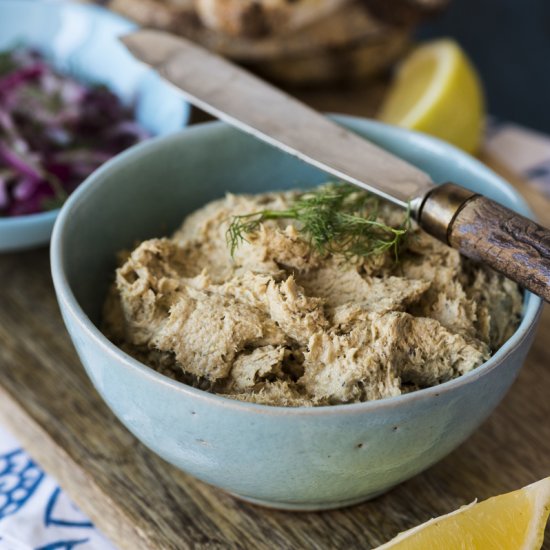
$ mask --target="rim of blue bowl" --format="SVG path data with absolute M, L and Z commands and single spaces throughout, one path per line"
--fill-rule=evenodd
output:
M 0 217 L 0 229 L 19 226 L 24 228 L 30 226 L 38 225 L 42 223 L 47 224 L 53 224 L 60 212 L 61 208 L 57 208 L 48 211 L 16 216 Z M 48 8 L 54 8 L 61 9 L 66 6 L 70 6 L 70 9 L 93 12 L 101 14 L 106 17 L 120 21 L 128 26 L 128 30 L 137 29 L 138 25 L 126 18 L 101 6 L 93 4 L 83 4 L 62 0 L 42 0 L 41 4 L 48 4 Z M 19 7 L 26 3 L 30 8 L 38 0 L 0 0 L 0 9 L 4 5 L 13 5 Z M 185 106 L 182 122 L 182 129 L 186 128 L 189 123 L 191 112 L 191 105 L 182 97 L 182 102 Z M 77 190 L 85 183 L 87 178 L 77 186 Z M 164 136 L 152 136 L 149 140 Z
M 24 226 L 35 225 L 44 222 L 53 222 L 60 212 L 60 207 L 53 210 L 42 212 L 23 215 L 4 217 L 0 217 L 0 228 L 12 226 Z
M 70 287 L 63 268 L 64 259 L 63 238 L 64 229 L 72 209 L 90 193 L 95 180 L 102 177 L 118 164 L 130 161 L 147 149 L 154 151 L 173 141 L 178 141 L 183 134 L 199 133 L 216 128 L 229 128 L 227 123 L 216 121 L 189 126 L 170 135 L 156 137 L 129 148 L 97 169 L 69 198 L 55 224 L 52 236 L 50 249 L 52 278 L 61 307 L 66 309 L 84 332 L 96 345 L 102 348 L 120 364 L 157 384 L 166 385 L 187 396 L 209 402 L 214 405 L 253 413 L 301 416 L 335 414 L 353 414 L 401 406 L 423 399 L 436 398 L 461 386 L 475 382 L 497 367 L 521 345 L 540 316 L 543 303 L 542 298 L 524 290 L 524 310 L 520 324 L 512 336 L 484 363 L 470 372 L 435 386 L 396 396 L 365 402 L 333 405 L 289 407 L 269 405 L 241 401 L 193 387 L 165 376 L 127 354 L 114 344 L 98 329 L 81 308 Z M 527 212 L 534 215 L 523 198 L 511 185 L 482 163 L 468 154 L 445 142 L 431 136 L 363 118 L 343 115 L 330 115 L 339 121 L 364 123 L 395 135 L 408 142 L 414 142 L 418 149 L 425 151 L 429 149 L 440 154 L 451 155 L 457 160 L 470 165 L 485 179 L 492 179 L 505 188 L 508 194 Z

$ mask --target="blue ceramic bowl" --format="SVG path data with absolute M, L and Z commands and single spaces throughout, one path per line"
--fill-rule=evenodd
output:
M 117 37 L 134 29 L 135 25 L 129 21 L 97 6 L 73 3 L 26 0 L 0 0 L 0 52 L 19 45 L 35 47 L 44 52 L 57 68 L 86 82 L 105 84 L 127 104 L 135 104 L 139 122 L 154 135 L 163 135 L 180 129 L 188 123 L 189 107 L 178 92 L 134 59 L 118 41 Z M 22 249 L 46 244 L 49 240 L 59 209 L 42 213 L 10 218 L 0 218 L 0 252 Z
M 124 425 L 152 450 L 171 463 L 198 478 L 252 502 L 288 509 L 319 509 L 340 507 L 374 497 L 432 465 L 463 442 L 491 413 L 514 381 L 531 343 L 542 300 L 526 292 L 522 323 L 514 335 L 489 361 L 467 375 L 432 388 L 374 402 L 314 408 L 283 408 L 239 402 L 202 391 L 166 378 L 122 352 L 102 335 L 98 328 L 106 290 L 114 272 L 116 251 L 133 246 L 136 240 L 165 235 L 177 227 L 185 215 L 227 191 L 252 193 L 319 184 L 327 179 L 321 172 L 221 123 L 209 123 L 136 146 L 103 166 L 73 195 L 63 209 L 54 229 L 51 252 L 53 279 L 64 320 L 81 359 L 96 388 Z M 362 119 L 339 117 L 338 121 L 428 171 L 437 182 L 451 180 L 483 193 L 529 216 L 527 205 L 513 188 L 475 159 L 436 139 Z

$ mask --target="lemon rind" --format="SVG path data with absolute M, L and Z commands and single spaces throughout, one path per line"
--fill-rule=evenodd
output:
M 423 120 L 428 113 L 444 94 L 445 89 L 455 70 L 459 62 L 460 54 L 456 45 L 450 40 L 439 40 L 420 49 L 415 55 L 426 57 L 431 56 L 436 56 L 436 68 L 435 73 L 427 89 L 415 106 L 404 116 L 400 123 L 403 127 L 413 127 Z
M 537 550 L 541 548 L 544 538 L 545 527 L 550 511 L 550 477 L 546 477 L 517 491 L 525 491 L 533 503 L 531 518 L 528 529 L 528 533 L 522 546 L 519 550 Z M 460 514 L 477 504 L 477 500 L 467 505 L 463 506 L 452 512 L 444 515 L 433 518 L 428 521 L 406 531 L 400 533 L 394 538 L 388 542 L 376 548 L 376 550 L 388 550 L 403 542 L 419 532 L 438 522 L 443 521 L 452 516 Z M 498 498 L 502 494 L 492 498 Z

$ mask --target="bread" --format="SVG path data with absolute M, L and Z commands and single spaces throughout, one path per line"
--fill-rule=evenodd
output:
M 177 33 L 179 28 L 185 28 L 190 25 L 197 25 L 198 21 L 194 7 L 194 0 L 107 0 L 102 2 L 105 6 L 114 11 L 131 19 L 142 26 L 156 28 L 172 32 Z
M 202 23 L 208 28 L 234 36 L 257 37 L 283 34 L 323 18 L 340 8 L 345 4 L 349 4 L 351 0 L 195 0 L 195 7 Z
M 321 49 L 302 56 L 287 58 L 273 58 L 263 62 L 252 63 L 248 66 L 257 73 L 267 78 L 285 85 L 306 86 L 339 82 L 351 82 L 373 76 L 379 73 L 399 59 L 410 45 L 409 32 L 402 29 L 394 29 L 375 39 L 370 39 L 334 48 Z
M 108 7 L 134 20 L 142 26 L 158 28 L 187 37 L 209 49 L 243 64 L 267 77 L 285 83 L 300 84 L 314 84 L 333 81 L 352 80 L 374 74 L 395 61 L 407 47 L 411 29 L 409 25 L 397 26 L 382 23 L 373 17 L 363 0 L 342 0 L 346 3 L 331 14 L 301 27 L 292 29 L 292 24 L 297 25 L 297 19 L 292 23 L 288 19 L 285 34 L 269 35 L 260 38 L 247 36 L 232 36 L 205 26 L 195 9 L 198 2 L 214 0 L 109 0 Z M 287 3 L 282 0 L 271 0 L 273 5 Z M 305 0 L 304 4 L 312 5 L 315 0 Z M 249 0 L 239 0 L 244 6 Z M 225 0 L 231 2 L 238 0 Z
M 446 8 L 451 0 L 362 0 L 374 16 L 382 21 L 392 24 L 401 25 L 413 25 L 418 23 L 423 20 L 436 15 Z

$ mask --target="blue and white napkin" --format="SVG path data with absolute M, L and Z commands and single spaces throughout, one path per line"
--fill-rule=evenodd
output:
M 0 550 L 114 550 L 113 546 L 95 529 L 93 525 L 75 506 L 52 478 L 44 473 L 40 468 L 9 433 L 0 428 Z

